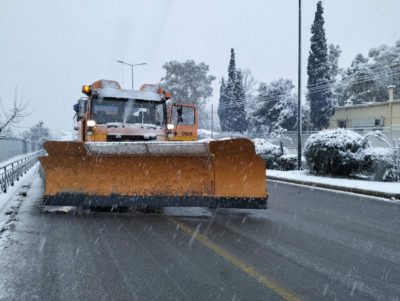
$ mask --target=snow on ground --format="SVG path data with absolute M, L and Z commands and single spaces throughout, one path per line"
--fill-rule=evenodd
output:
M 212 136 L 219 135 L 219 133 L 214 131 L 213 133 L 212 131 L 205 129 L 198 129 L 197 131 L 198 139 L 206 141 L 213 140 Z
M 164 208 L 163 209 L 163 213 L 165 216 L 174 217 L 207 217 L 212 216 L 212 211 L 209 210 L 211 209 L 200 207 L 166 207 Z
M 210 136 L 213 134 L 211 133 L 215 134 L 219 134 L 219 133 L 215 131 L 213 132 L 211 130 L 203 129 L 198 129 L 197 134 L 198 132 L 198 136 Z
M 267 180 L 269 176 L 278 177 L 283 179 L 303 181 L 319 184 L 317 183 L 338 186 L 349 188 L 353 188 L 366 190 L 371 191 L 387 193 L 400 194 L 400 182 L 384 182 L 361 180 L 355 179 L 339 178 L 323 176 L 318 176 L 310 174 L 308 171 L 299 171 L 297 170 L 293 171 L 289 171 L 267 170 Z
M 78 208 L 75 206 L 44 206 L 42 209 L 43 212 L 58 213 L 73 213 L 78 211 Z
M 39 163 L 36 163 L 33 167 L 28 170 L 28 172 L 21 177 L 17 182 L 16 180 L 14 186 L 9 186 L 7 189 L 7 193 L 0 192 L 0 233 L 4 230 L 7 224 L 10 220 L 10 215 L 17 212 L 20 205 L 18 201 L 25 196 L 20 192 L 25 192 L 25 194 L 29 187 L 22 187 L 25 185 L 29 185 L 37 174 L 39 166 Z

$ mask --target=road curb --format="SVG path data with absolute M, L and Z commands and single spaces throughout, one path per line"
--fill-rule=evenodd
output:
M 267 180 L 273 180 L 297 184 L 309 186 L 329 189 L 353 193 L 365 195 L 393 199 L 400 199 L 400 193 L 390 193 L 363 189 L 359 188 L 345 187 L 331 184 L 321 183 L 314 182 L 294 179 L 289 179 L 281 177 L 273 176 L 267 176 Z

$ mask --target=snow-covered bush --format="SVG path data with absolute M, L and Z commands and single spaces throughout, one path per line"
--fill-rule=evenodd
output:
M 211 136 L 212 136 L 212 132 L 211 130 L 203 129 L 198 129 L 197 132 L 198 138 L 199 140 L 204 139 L 212 139 Z M 219 133 L 214 131 L 213 134 L 214 136 L 219 135 Z
M 254 138 L 253 141 L 255 145 L 256 151 L 256 153 L 262 157 L 265 161 L 266 163 L 266 167 L 269 169 L 273 169 L 273 165 L 276 160 L 283 155 L 286 155 L 289 151 L 285 148 L 283 148 L 283 154 L 282 154 L 280 146 L 276 145 L 273 144 L 266 139 L 260 138 Z
M 297 166 L 297 155 L 283 155 L 281 156 L 276 158 L 275 162 L 273 163 L 273 167 L 272 169 L 280 170 L 284 171 L 295 170 Z
M 368 146 L 369 146 L 368 141 L 358 134 L 352 131 L 341 129 L 329 130 L 319 132 L 310 136 L 307 140 L 304 147 L 304 155 L 311 172 L 318 174 L 350 175 L 358 172 L 361 160 L 360 152 Z
M 360 172 L 366 173 L 370 176 L 371 180 L 382 181 L 395 181 L 399 180 L 397 175 L 394 157 L 393 149 L 389 148 L 371 148 L 363 149 L 360 155 L 361 159 Z

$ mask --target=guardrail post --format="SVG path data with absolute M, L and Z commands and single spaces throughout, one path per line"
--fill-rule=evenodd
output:
M 14 186 L 14 163 L 12 163 L 11 166 L 11 186 Z
M 7 191 L 7 178 L 6 167 L 4 167 L 4 172 L 2 184 L 2 189 L 5 194 Z

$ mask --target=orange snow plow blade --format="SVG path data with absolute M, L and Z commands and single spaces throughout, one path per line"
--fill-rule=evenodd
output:
M 191 206 L 208 207 L 252 208 L 266 208 L 267 201 L 265 163 L 255 152 L 253 143 L 246 139 L 231 139 L 227 140 L 204 142 L 112 142 L 102 143 L 64 142 L 48 141 L 43 145 L 48 155 L 40 158 L 45 176 L 45 184 L 44 205 L 53 205 L 103 207 L 115 206 L 126 207 L 141 207 Z

